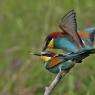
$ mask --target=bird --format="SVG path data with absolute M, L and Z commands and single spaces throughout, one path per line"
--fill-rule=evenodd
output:
M 72 10 L 68 12 L 61 20 L 59 24 L 59 26 L 62 31 L 60 32 L 52 32 L 47 36 L 45 40 L 45 44 L 42 50 L 43 51 L 44 51 L 48 48 L 63 49 L 64 51 L 71 52 L 76 52 L 80 50 L 80 48 L 83 48 L 84 46 L 84 44 L 81 39 L 77 31 L 77 25 L 76 18 L 76 14 L 74 10 Z
M 40 56 L 40 57 L 42 60 L 44 64 L 44 67 L 49 71 L 53 73 L 57 73 L 61 71 L 68 71 L 77 63 L 82 63 L 83 59 L 87 58 L 90 54 L 94 54 L 95 53 L 95 49 L 93 45 L 94 45 L 94 40 L 95 36 L 94 35 L 95 33 L 94 28 L 91 28 L 85 29 L 82 31 L 77 31 L 77 29 L 76 14 L 74 10 L 72 10 L 68 12 L 62 19 L 59 24 L 59 26 L 62 31 L 54 32 L 50 33 L 46 38 L 45 40 L 45 44 L 43 48 L 41 53 L 35 53 L 34 55 Z M 49 51 L 46 51 L 46 49 L 61 49 L 69 53 L 65 54 L 63 53 L 61 54 L 57 54 L 53 52 Z
M 67 72 L 68 71 L 75 65 L 75 62 L 68 60 L 68 62 L 66 58 L 66 61 L 61 55 L 57 55 L 56 53 L 49 51 L 44 51 L 46 52 L 37 53 L 33 55 L 40 56 L 40 58 L 43 64 L 46 69 L 47 70 L 52 73 L 56 74 L 62 71 L 66 72 L 65 71 Z
M 90 48 L 94 47 L 93 46 L 94 38 L 95 36 L 93 36 L 93 33 L 95 33 L 95 28 L 91 28 L 85 29 L 82 31 L 77 31 L 77 25 L 76 18 L 76 14 L 74 10 L 72 10 L 68 12 L 61 20 L 59 24 L 59 26 L 62 31 L 52 32 L 46 37 L 44 46 L 42 50 L 43 51 L 45 51 L 47 49 L 62 49 L 63 51 L 70 52 L 78 52 L 78 51 Z
M 73 67 L 75 67 L 73 66 L 77 63 L 81 63 L 83 61 L 80 61 L 86 58 L 91 54 L 94 54 L 95 52 L 95 48 L 93 49 L 88 49 L 81 51 L 80 51 L 76 53 L 71 53 L 63 55 L 65 54 L 61 53 L 63 54 L 57 54 L 53 52 L 49 51 L 45 51 L 40 53 L 36 53 L 33 55 L 40 56 L 40 58 L 42 61 L 44 65 L 44 66 L 49 72 L 57 74 L 58 73 L 62 71 L 65 72 L 69 72 L 69 70 Z

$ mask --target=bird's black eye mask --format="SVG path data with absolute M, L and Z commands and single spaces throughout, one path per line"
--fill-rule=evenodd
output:
M 34 55 L 39 56 L 44 56 L 53 57 L 55 55 L 49 54 L 39 54 L 35 53 Z
M 51 36 L 47 36 L 45 40 L 45 45 L 43 49 L 41 50 L 44 51 L 47 49 L 49 43 L 52 39 L 52 37 Z
M 44 56 L 53 57 L 53 55 L 49 54 L 41 54 Z

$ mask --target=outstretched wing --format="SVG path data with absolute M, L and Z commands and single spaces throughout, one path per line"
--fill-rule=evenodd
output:
M 84 45 L 80 37 L 77 32 L 77 25 L 76 18 L 76 14 L 74 10 L 72 10 L 68 12 L 62 19 L 59 25 L 59 26 L 62 30 L 62 31 L 66 33 L 70 36 L 73 38 L 71 39 L 74 39 L 76 43 L 79 47 L 79 48 L 84 47 Z

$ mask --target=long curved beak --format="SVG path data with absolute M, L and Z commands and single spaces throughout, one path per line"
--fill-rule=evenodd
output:
M 35 53 L 32 55 L 41 56 L 41 54 Z

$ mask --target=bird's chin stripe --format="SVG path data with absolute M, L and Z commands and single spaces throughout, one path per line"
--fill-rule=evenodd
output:
M 50 60 L 51 58 L 52 57 L 42 56 L 41 57 L 41 61 L 46 62 Z

